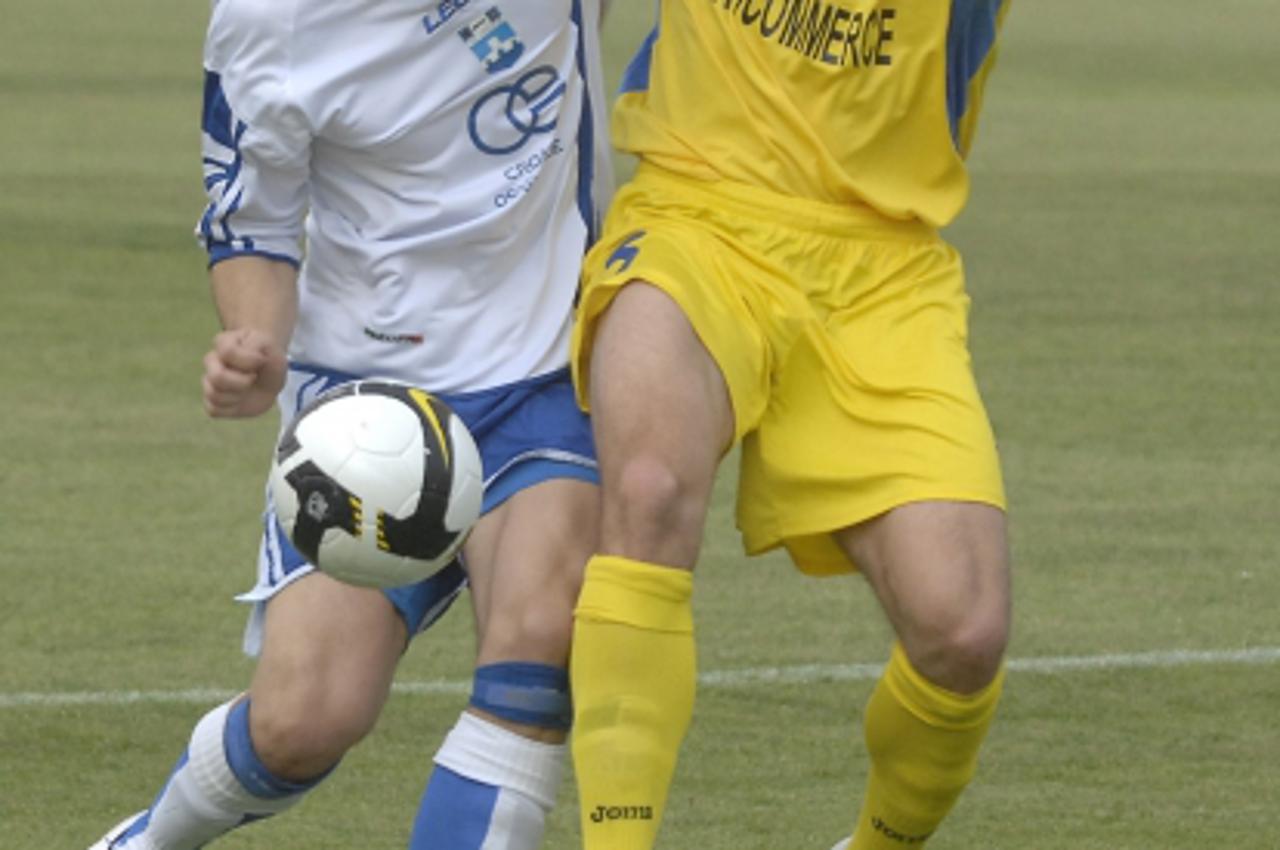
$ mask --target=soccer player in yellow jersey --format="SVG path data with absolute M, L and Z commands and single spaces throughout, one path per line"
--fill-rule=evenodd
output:
M 696 690 L 690 587 L 718 461 L 736 444 L 742 445 L 737 520 L 749 554 L 784 546 L 802 573 L 861 572 L 898 637 L 864 714 L 871 775 L 850 838 L 837 846 L 856 849 L 920 847 L 932 836 L 970 779 L 998 700 L 1010 619 L 1010 584 L 1002 483 L 993 435 L 972 374 L 967 343 L 967 300 L 960 257 L 936 232 L 960 212 L 969 190 L 965 159 L 1007 0 L 660 0 L 658 24 L 629 68 L 613 119 L 616 144 L 640 158 L 637 175 L 615 200 L 602 238 L 587 260 L 573 355 L 579 401 L 593 412 L 604 490 L 602 537 L 576 610 L 571 677 L 575 708 L 574 759 L 581 791 L 583 837 L 587 850 L 648 850 L 654 843 Z

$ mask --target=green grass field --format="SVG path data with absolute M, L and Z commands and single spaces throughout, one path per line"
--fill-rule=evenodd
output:
M 1280 848 L 1280 189 L 1280 9 L 1273 0 L 1220 0 L 1210 8 L 1162 0 L 1017 3 L 973 158 L 973 203 L 949 234 L 969 259 L 975 360 L 1006 459 L 1016 562 L 1016 623 L 1007 696 L 975 783 L 931 846 L 943 850 L 1179 850 Z M 238 649 L 244 614 L 229 599 L 250 581 L 262 477 L 275 423 L 211 423 L 199 410 L 199 360 L 215 325 L 191 228 L 202 207 L 198 153 L 199 57 L 206 4 L 132 0 L 111 5 L 19 0 L 6 4 L 0 29 L 0 704 L 0 850 L 80 850 L 155 792 L 195 719 L 251 671 Z M 731 523 L 732 469 L 725 469 L 696 593 L 703 685 L 660 846 L 706 850 L 824 850 L 850 827 L 865 767 L 857 724 L 872 682 L 851 665 L 880 663 L 889 635 L 859 580 L 802 580 L 779 558 L 743 559 Z M 462 705 L 471 649 L 468 615 L 461 609 L 410 651 L 383 725 L 299 811 L 226 838 L 226 850 L 403 847 L 432 752 Z M 610 23 L 613 75 L 643 33 L 652 3 L 630 0 Z M 576 847 L 574 788 L 566 786 L 546 846 Z

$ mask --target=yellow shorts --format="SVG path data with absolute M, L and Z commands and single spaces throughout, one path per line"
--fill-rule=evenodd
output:
M 748 554 L 785 545 L 801 571 L 818 575 L 855 569 L 830 534 L 906 503 L 924 500 L 977 501 L 1004 507 L 1004 494 L 994 438 L 973 377 L 967 345 L 968 300 L 959 254 L 925 224 L 888 220 L 873 211 L 784 197 L 739 184 L 698 182 L 644 164 L 616 198 L 600 241 L 587 256 L 572 357 L 580 404 L 586 405 L 589 354 L 596 323 L 619 288 L 638 279 L 659 287 L 679 304 L 725 377 L 742 446 L 737 518 Z

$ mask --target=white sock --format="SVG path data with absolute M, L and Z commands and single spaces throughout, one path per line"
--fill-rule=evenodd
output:
M 249 793 L 230 769 L 224 747 L 224 733 L 227 717 L 233 703 L 227 703 L 212 710 L 196 724 L 186 752 L 140 825 L 142 829 L 134 835 L 136 826 L 126 832 L 126 839 L 114 846 L 119 850 L 196 850 L 215 838 L 247 822 L 285 810 L 302 798 L 302 793 L 271 799 L 262 798 Z

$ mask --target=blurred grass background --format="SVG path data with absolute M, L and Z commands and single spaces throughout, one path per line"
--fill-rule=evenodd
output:
M 1177 2 L 1016 4 L 973 157 L 974 199 L 949 234 L 968 258 L 976 367 L 1002 444 L 1011 503 L 1017 580 L 1013 658 L 1278 646 L 1280 443 L 1280 145 L 1280 53 L 1274 49 L 1280 10 L 1271 0 L 1220 0 L 1211 11 Z M 252 668 L 238 651 L 244 613 L 229 600 L 251 580 L 262 479 L 275 423 L 209 422 L 199 409 L 199 360 L 215 325 L 191 228 L 203 205 L 199 165 L 200 47 L 207 5 L 138 0 L 92 6 L 60 0 L 9 0 L 0 30 L 0 588 L 0 848 L 82 848 L 155 793 L 194 722 L 217 697 L 110 704 L 56 699 L 58 694 L 241 688 Z M 1206 847 L 1280 848 L 1280 667 L 1271 662 L 1014 674 L 976 781 L 931 848 L 1202 850 Z M 818 673 L 802 681 L 703 687 L 660 845 L 708 850 L 824 850 L 850 828 L 865 767 L 858 720 L 871 683 Z M 724 469 L 695 597 L 704 672 L 881 661 L 890 636 L 858 579 L 804 580 L 777 557 L 743 559 L 732 524 L 733 469 Z M 444 688 L 395 696 L 379 729 L 299 811 L 226 838 L 226 849 L 403 847 L 433 750 L 463 704 L 464 693 Z M 402 682 L 465 681 L 471 655 L 470 619 L 461 608 L 407 654 Z M 651 3 L 615 3 L 607 38 L 612 80 L 648 28 Z M 575 794 L 567 784 L 548 836 L 548 848 L 576 847 Z

